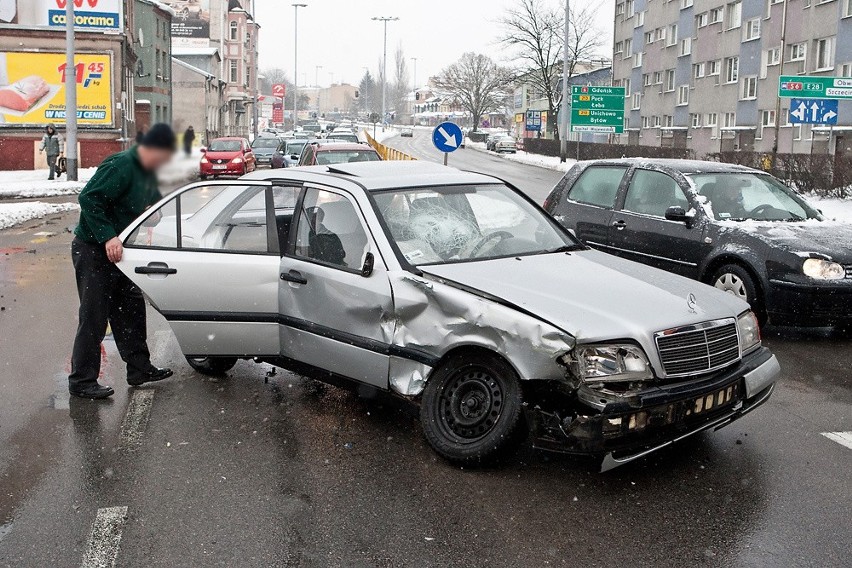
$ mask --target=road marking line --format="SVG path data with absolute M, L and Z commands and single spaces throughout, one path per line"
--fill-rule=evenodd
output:
M 142 437 L 146 428 L 155 392 L 154 390 L 135 390 L 128 405 L 127 411 L 122 422 L 119 440 L 119 447 L 123 449 L 130 450 L 136 449 L 141 443 Z
M 820 434 L 825 437 L 852 450 L 852 431 L 847 431 L 845 432 L 824 432 Z
M 98 509 L 91 531 L 82 563 L 82 568 L 111 568 L 115 566 L 123 530 L 127 518 L 128 506 L 117 506 Z

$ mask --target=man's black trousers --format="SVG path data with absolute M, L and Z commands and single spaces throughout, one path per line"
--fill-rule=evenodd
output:
M 76 237 L 72 243 L 72 257 L 80 301 L 79 322 L 72 354 L 72 369 L 69 378 L 69 388 L 76 391 L 94 385 L 99 377 L 101 366 L 101 346 L 109 322 L 120 356 L 127 365 L 128 378 L 133 379 L 152 369 L 147 342 L 146 306 L 141 292 L 107 257 L 104 245 L 85 242 Z

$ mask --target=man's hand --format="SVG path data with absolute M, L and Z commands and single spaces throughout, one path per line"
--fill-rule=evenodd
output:
M 111 262 L 116 263 L 120 261 L 122 257 L 123 251 L 123 246 L 120 239 L 118 237 L 114 237 L 105 243 L 105 247 L 106 253 L 108 258 Z

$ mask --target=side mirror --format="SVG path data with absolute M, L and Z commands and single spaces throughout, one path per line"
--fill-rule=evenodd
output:
M 689 216 L 684 208 L 680 206 L 671 206 L 666 210 L 665 215 L 665 219 L 670 221 L 681 222 L 688 222 L 691 220 L 691 216 Z
M 361 275 L 364 277 L 369 277 L 372 273 L 374 269 L 374 262 L 375 262 L 373 253 L 367 251 L 365 258 L 364 263 L 361 270 Z
M 201 153 L 205 153 L 207 152 L 207 148 L 205 147 L 201 147 L 200 150 Z
M 291 156 L 290 156 L 292 160 L 299 160 L 300 156 L 296 154 L 291 154 Z
M 244 154 L 246 155 L 252 153 L 252 149 L 251 148 L 247 148 L 244 150 Z

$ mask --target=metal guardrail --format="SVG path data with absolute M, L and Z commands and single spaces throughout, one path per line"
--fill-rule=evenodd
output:
M 416 160 L 416 158 L 394 148 L 385 145 L 377 141 L 365 130 L 364 132 L 369 145 L 373 147 L 379 154 L 383 160 L 387 161 L 410 160 Z

